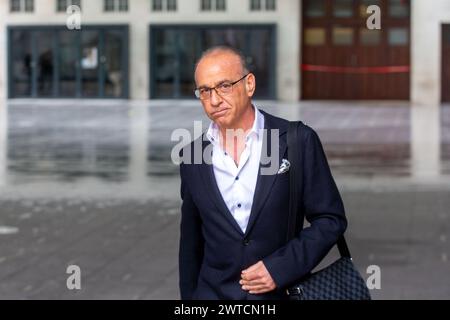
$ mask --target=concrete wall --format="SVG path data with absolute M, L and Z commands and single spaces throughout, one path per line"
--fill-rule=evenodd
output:
M 6 81 L 7 77 L 6 62 L 6 54 L 7 50 L 6 41 L 6 24 L 7 16 L 6 18 L 7 10 L 7 1 L 0 1 L 0 107 L 2 106 L 1 101 L 6 98 L 6 93 L 7 85 Z
M 300 27 L 300 1 L 294 0 L 287 0 L 277 1 L 277 10 L 273 12 L 268 11 L 250 12 L 248 0 L 227 0 L 227 10 L 223 12 L 200 12 L 200 0 L 178 0 L 178 10 L 174 12 L 151 12 L 151 0 L 129 0 L 129 12 L 121 12 L 107 13 L 103 12 L 103 0 L 82 0 L 82 24 L 128 24 L 130 28 L 130 95 L 131 99 L 148 99 L 149 75 L 148 28 L 151 23 L 159 24 L 164 23 L 196 24 L 211 23 L 242 24 L 273 23 L 277 25 L 277 94 L 279 99 L 287 101 L 297 101 L 299 97 L 299 67 L 300 45 L 299 41 Z M 4 17 L 0 21 L 2 32 L 0 43 L 5 40 L 5 25 L 50 24 L 65 25 L 66 19 L 66 13 L 56 13 L 56 0 L 35 0 L 35 13 L 9 13 L 9 1 L 1 0 L 0 9 Z M 6 95 L 6 74 L 5 67 L 6 46 L 2 45 L 0 55 L 3 65 L 1 64 L 0 94 Z
M 450 23 L 450 1 L 446 0 L 436 0 L 430 1 L 416 0 L 412 0 L 411 51 L 411 63 L 412 67 L 411 80 L 411 99 L 414 104 L 425 105 L 435 105 L 440 103 L 441 99 L 441 72 L 442 68 L 441 63 L 441 29 L 442 23 Z
M 411 46 L 411 64 L 412 68 L 411 79 L 411 164 L 413 175 L 421 178 L 428 177 L 434 177 L 440 175 L 441 141 L 441 114 L 440 110 L 441 96 L 442 44 L 442 23 L 450 23 L 450 0 L 435 0 L 431 1 L 413 0 L 412 5 Z

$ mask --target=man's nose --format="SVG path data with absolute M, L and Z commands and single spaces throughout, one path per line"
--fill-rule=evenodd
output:
M 212 89 L 211 91 L 211 95 L 210 99 L 211 105 L 216 106 L 214 105 L 219 105 L 222 101 L 223 100 L 221 96 L 218 93 L 216 89 Z

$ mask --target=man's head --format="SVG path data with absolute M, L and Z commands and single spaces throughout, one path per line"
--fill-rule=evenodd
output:
M 221 46 L 212 48 L 205 52 L 198 61 L 195 72 L 195 80 L 201 102 L 207 115 L 210 119 L 218 124 L 220 128 L 242 128 L 247 122 L 248 118 L 251 113 L 251 99 L 254 93 L 256 84 L 254 75 L 248 72 L 245 63 L 245 58 L 235 49 Z

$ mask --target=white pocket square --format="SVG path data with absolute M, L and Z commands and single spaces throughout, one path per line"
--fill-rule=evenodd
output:
M 282 159 L 282 162 L 278 171 L 277 174 L 281 174 L 287 172 L 289 170 L 290 166 L 290 162 L 286 159 Z

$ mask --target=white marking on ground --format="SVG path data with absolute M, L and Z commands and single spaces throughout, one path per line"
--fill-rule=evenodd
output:
M 14 234 L 18 233 L 19 229 L 16 227 L 4 226 L 0 226 L 0 235 L 7 235 Z

